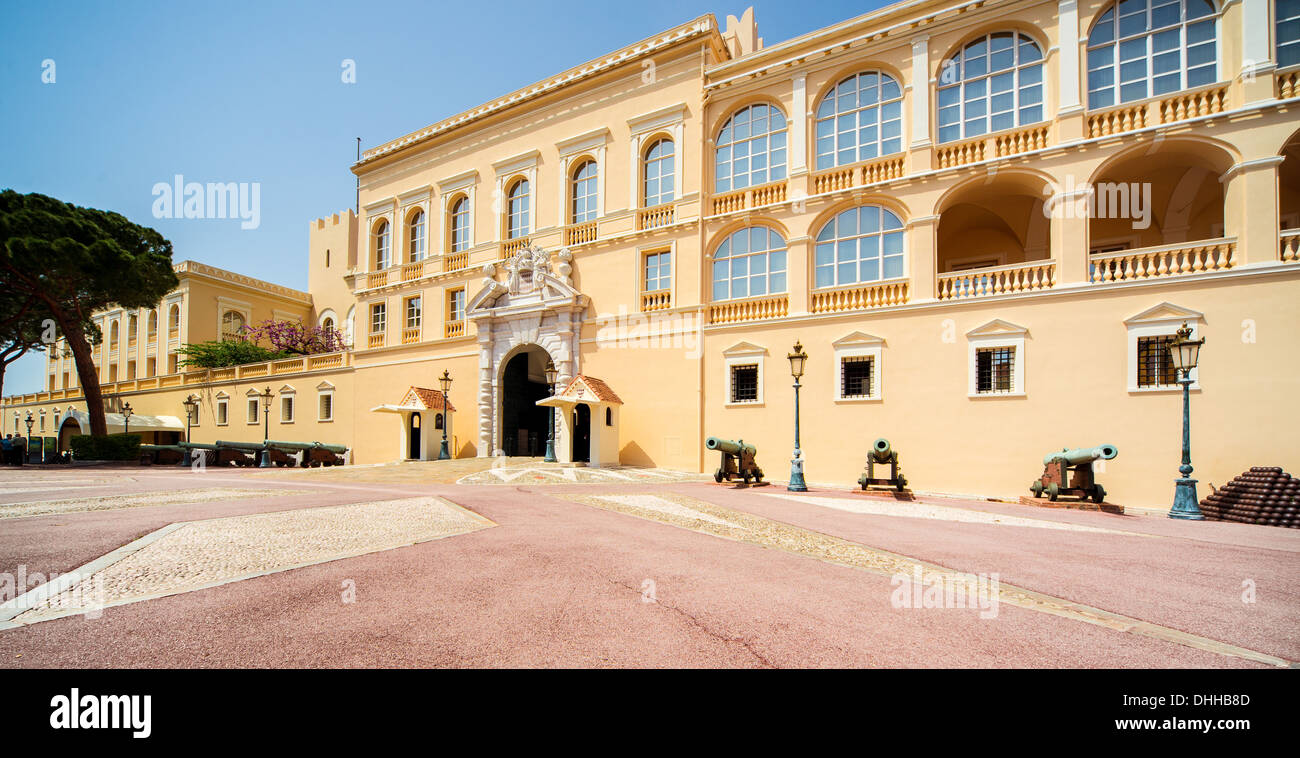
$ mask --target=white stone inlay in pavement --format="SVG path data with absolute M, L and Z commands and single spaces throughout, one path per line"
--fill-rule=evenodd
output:
M 0 519 L 154 506 L 209 502 L 240 499 L 250 499 L 308 494 L 310 490 L 207 487 L 195 489 L 163 490 L 117 495 L 96 496 L 66 499 L 35 500 L 0 504 Z
M 595 499 L 631 507 L 655 511 L 660 513 L 709 522 L 715 524 L 741 528 L 739 524 L 669 500 L 656 495 L 638 494 L 634 495 L 597 495 Z

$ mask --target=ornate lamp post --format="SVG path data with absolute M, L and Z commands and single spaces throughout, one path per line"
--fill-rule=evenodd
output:
M 34 418 L 31 412 L 28 411 L 25 418 L 25 422 L 27 429 L 27 445 L 24 451 L 24 457 L 30 459 L 30 455 L 32 432 L 34 422 Z M 27 463 L 29 460 L 21 460 L 20 463 Z
M 272 467 L 269 452 L 269 448 L 267 444 L 269 440 L 269 411 L 272 401 L 274 395 L 268 385 L 260 395 L 263 410 L 264 428 L 264 443 L 260 467 L 264 468 L 268 468 Z
M 438 457 L 439 460 L 445 460 L 450 459 L 448 447 L 448 435 L 447 431 L 449 415 L 448 414 L 448 393 L 453 380 L 450 378 L 448 370 L 444 370 L 443 374 L 439 379 L 442 393 L 443 405 L 442 441 Z
M 191 425 L 199 404 L 199 398 L 190 393 L 183 402 L 186 414 L 186 443 L 191 442 Z
M 548 408 L 549 424 L 549 429 L 544 462 L 557 462 L 554 448 L 555 426 L 555 408 Z M 558 372 L 552 360 L 548 360 L 545 370 L 545 376 L 551 396 L 555 395 L 555 386 L 558 376 Z
M 1190 458 L 1190 431 L 1189 400 L 1191 380 L 1190 372 L 1197 367 L 1200 349 L 1205 342 L 1204 338 L 1196 340 L 1190 339 L 1192 332 L 1185 321 L 1183 325 L 1176 333 L 1176 339 L 1169 346 L 1172 363 L 1180 377 L 1178 381 L 1183 386 L 1182 443 L 1182 456 L 1179 470 L 1181 475 L 1176 481 L 1174 502 L 1168 516 L 1172 518 L 1188 520 L 1203 520 L 1204 516 L 1199 509 L 1196 488 L 1197 480 L 1189 477 L 1193 470 Z
M 134 414 L 129 402 L 124 404 L 122 411 L 124 419 L 124 434 L 129 434 L 129 419 Z
M 792 352 L 787 356 L 790 362 L 791 372 L 794 379 L 795 439 L 795 446 L 791 463 L 791 471 L 787 490 L 797 492 L 806 492 L 807 488 L 804 477 L 802 453 L 800 447 L 800 423 L 799 398 L 800 382 L 808 356 L 804 353 L 800 342 L 797 340 Z

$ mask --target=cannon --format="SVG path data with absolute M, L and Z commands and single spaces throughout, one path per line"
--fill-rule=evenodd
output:
M 857 480 L 863 491 L 867 490 L 869 486 L 891 486 L 902 492 L 906 488 L 907 480 L 899 468 L 899 456 L 897 451 L 892 449 L 890 442 L 884 438 L 878 438 L 873 443 L 867 457 L 865 473 Z M 876 477 L 874 469 L 877 464 L 890 466 L 890 477 Z
M 199 450 L 204 451 L 206 465 L 228 466 L 233 464 L 242 467 L 251 466 L 256 463 L 256 457 L 244 450 L 231 448 L 219 441 L 215 444 L 209 443 L 196 443 L 182 442 L 177 445 L 189 451 Z
M 348 451 L 347 446 L 329 444 L 317 442 L 299 442 L 270 440 L 266 443 L 273 448 L 278 448 L 290 453 L 302 452 L 302 460 L 300 464 L 304 468 L 309 467 L 344 465 L 343 455 Z
M 1094 480 L 1093 463 L 1098 460 L 1109 460 L 1117 457 L 1118 449 L 1113 445 L 1102 445 L 1092 448 L 1067 449 L 1046 455 L 1043 460 L 1044 470 L 1042 476 L 1031 484 L 1030 490 L 1036 499 L 1046 493 L 1050 501 L 1056 502 L 1061 495 L 1077 497 L 1082 501 L 1090 498 L 1097 504 L 1104 503 L 1106 490 Z
M 721 465 L 715 472 L 714 477 L 715 481 L 721 483 L 724 479 L 729 482 L 736 477 L 741 478 L 745 484 L 749 484 L 751 479 L 760 484 L 764 474 L 755 462 L 756 450 L 754 446 L 745 444 L 743 440 L 735 441 L 721 439 L 714 437 L 708 437 L 705 442 L 706 449 L 719 451 L 721 455 Z
M 140 444 L 141 464 L 170 464 L 185 463 L 187 456 L 187 450 L 177 445 L 166 445 Z
M 282 449 L 268 444 L 248 442 L 223 441 L 219 440 L 216 443 L 218 447 L 247 454 L 252 456 L 250 463 L 238 465 L 256 465 L 260 464 L 263 451 L 268 455 L 272 464 L 279 467 L 289 467 L 295 465 L 297 461 L 294 456 Z

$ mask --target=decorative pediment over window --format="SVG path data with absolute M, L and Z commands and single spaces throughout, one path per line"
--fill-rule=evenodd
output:
M 1203 313 L 1172 304 L 1166 301 L 1141 312 L 1125 320 L 1124 323 L 1129 326 L 1141 324 L 1152 324 L 1157 323 L 1189 321 L 1193 322 L 1203 320 Z
M 722 352 L 724 356 L 766 355 L 768 350 L 764 347 L 743 341 L 729 347 Z
M 847 335 L 832 343 L 832 348 L 870 347 L 883 345 L 885 341 L 883 338 L 859 331 L 855 331 Z
M 572 254 L 564 247 L 555 254 L 557 263 L 552 267 L 550 252 L 533 244 L 500 263 L 484 264 L 482 288 L 470 301 L 467 307 L 467 316 L 472 319 L 493 310 L 515 306 L 538 306 L 549 307 L 567 302 L 585 305 L 585 298 L 572 285 Z M 504 269 L 505 281 L 498 281 L 496 277 L 498 264 Z
M 1028 334 L 1027 328 L 999 319 L 995 319 L 965 333 L 968 338 L 979 337 L 1023 336 Z

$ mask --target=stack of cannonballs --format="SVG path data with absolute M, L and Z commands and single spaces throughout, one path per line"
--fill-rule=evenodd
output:
M 1300 479 L 1293 478 L 1279 467 L 1252 467 L 1202 501 L 1199 507 L 1207 519 L 1252 524 L 1300 528 Z

